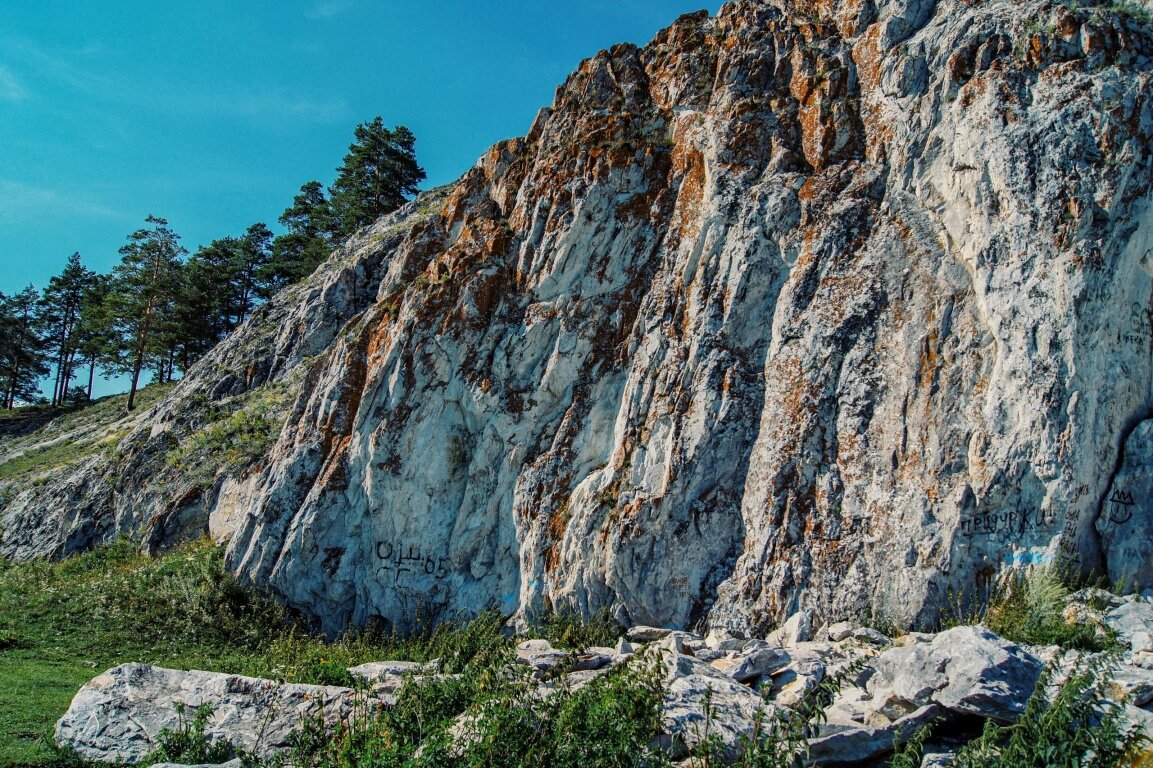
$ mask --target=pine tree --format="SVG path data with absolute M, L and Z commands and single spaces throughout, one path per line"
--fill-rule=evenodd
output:
M 415 136 L 404 125 L 388 130 L 379 116 L 356 127 L 352 143 L 329 193 L 332 215 L 331 234 L 338 238 L 346 237 L 385 214 L 397 209 L 418 191 L 418 184 L 427 177 L 415 158 Z
M 263 289 L 261 277 L 266 273 L 271 254 L 272 233 L 264 223 L 256 223 L 249 227 L 243 237 L 238 240 L 239 247 L 236 253 L 236 260 L 232 270 L 235 282 L 235 290 L 239 311 L 237 324 L 241 324 L 259 301 L 268 297 Z
M 180 287 L 181 257 L 188 252 L 179 244 L 179 236 L 169 228 L 165 219 L 149 215 L 146 220 L 150 227 L 138 230 L 129 236 L 129 242 L 119 250 L 123 260 L 114 268 L 112 284 L 106 303 L 110 313 L 113 355 L 110 360 L 110 369 L 130 374 L 131 380 L 127 409 L 133 410 L 140 376 L 147 365 L 156 364 L 163 380 L 165 368 L 171 374 L 173 328 L 175 324 L 175 304 Z
M 79 333 L 82 307 L 86 291 L 93 280 L 95 274 L 82 265 L 79 253 L 73 253 L 69 258 L 62 273 L 51 278 L 43 294 L 41 305 L 47 344 L 54 360 L 55 376 L 51 401 L 54 406 L 65 402 L 70 383 L 74 376 L 75 361 L 80 341 Z
M 96 368 L 105 360 L 110 357 L 110 350 L 114 344 L 114 337 L 107 299 L 111 289 L 111 277 L 94 273 L 82 300 L 78 333 L 77 358 L 80 363 L 87 366 L 88 370 L 85 399 L 91 401 Z
M 320 181 L 310 181 L 303 185 L 290 206 L 277 220 L 287 231 L 272 242 L 270 258 L 261 276 L 264 297 L 269 298 L 286 285 L 296 282 L 312 273 L 328 256 L 333 246 L 328 234 L 332 227 L 331 209 Z
M 22 291 L 10 297 L 0 293 L 0 405 L 9 410 L 15 408 L 17 401 L 32 402 L 38 398 L 40 378 L 50 371 L 46 363 L 45 345 L 41 331 L 42 322 L 39 315 L 40 295 L 34 286 L 30 285 Z

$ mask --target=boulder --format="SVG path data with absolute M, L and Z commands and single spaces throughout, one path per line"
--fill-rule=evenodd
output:
M 425 665 L 416 662 L 404 661 L 378 661 L 363 664 L 348 668 L 348 672 L 355 678 L 370 683 L 376 683 L 390 681 L 425 670 Z
M 722 651 L 734 651 L 741 650 L 744 646 L 748 639 L 742 632 L 737 632 L 722 628 L 710 630 L 704 639 L 705 645 L 711 649 Z
M 693 657 L 663 652 L 666 675 L 666 692 L 663 704 L 662 744 L 673 751 L 674 757 L 683 757 L 709 737 L 718 737 L 726 759 L 736 759 L 741 753 L 741 737 L 750 735 L 759 712 L 770 718 L 775 708 L 754 692 L 708 664 Z M 706 718 L 706 698 L 709 702 L 710 717 Z
M 803 610 L 793 614 L 776 630 L 766 637 L 767 642 L 787 648 L 812 639 L 813 635 L 813 615 L 811 611 Z
M 357 699 L 368 695 L 343 687 L 280 683 L 268 680 L 202 671 L 181 671 L 134 663 L 114 667 L 83 686 L 56 727 L 55 738 L 58 745 L 73 748 L 82 757 L 91 761 L 136 764 L 157 747 L 157 736 L 164 730 L 174 731 L 189 723 L 194 709 L 204 703 L 214 708 L 204 731 L 210 741 L 230 740 L 235 749 L 266 756 L 289 749 L 291 733 L 304 721 L 320 718 L 329 726 L 352 716 Z M 177 711 L 179 704 L 185 707 L 183 718 Z
M 710 662 L 713 667 L 729 675 L 739 682 L 748 683 L 759 677 L 772 674 L 790 663 L 791 657 L 786 651 L 780 648 L 771 647 L 761 642 L 759 646 L 753 645 L 740 653 L 731 653 L 727 656 Z
M 828 768 L 839 766 L 858 765 L 865 761 L 871 760 L 893 750 L 895 745 L 903 744 L 940 714 L 940 707 L 935 704 L 928 704 L 887 725 L 880 727 L 864 727 L 848 726 L 837 723 L 827 723 L 821 727 L 818 737 L 809 741 L 809 752 L 806 764 Z
M 1010 723 L 1021 713 L 1039 678 L 1043 665 L 1036 657 L 1019 646 L 1003 639 L 983 627 L 962 626 L 940 633 L 931 639 L 891 648 L 880 654 L 871 664 L 875 671 L 866 685 L 873 698 L 872 709 L 891 720 L 900 719 L 932 702 L 954 712 L 991 718 Z
M 635 626 L 627 630 L 626 637 L 629 641 L 644 643 L 651 642 L 663 639 L 674 631 L 670 629 L 646 626 Z
M 1136 639 L 1138 645 L 1144 644 L 1144 639 L 1153 632 L 1153 603 L 1140 599 L 1126 602 L 1106 613 L 1104 617 L 1105 624 L 1116 632 L 1121 641 L 1132 646 Z M 1133 648 L 1134 652 L 1139 652 L 1137 648 Z
M 843 640 L 851 636 L 857 628 L 852 622 L 837 622 L 827 628 L 825 634 L 828 640 L 835 642 Z

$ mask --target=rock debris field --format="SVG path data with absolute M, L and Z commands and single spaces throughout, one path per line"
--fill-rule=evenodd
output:
M 824 680 L 837 689 L 808 745 L 807 766 L 879 765 L 893 749 L 933 721 L 938 724 L 926 749 L 924 766 L 947 765 L 962 733 L 977 734 L 984 719 L 1010 724 L 1021 715 L 1047 663 L 1054 666 L 1057 681 L 1083 654 L 1053 646 L 1027 646 L 1009 642 L 981 626 L 958 626 L 935 634 L 912 632 L 894 638 L 847 621 L 814 628 L 811 615 L 800 611 L 765 638 L 747 638 L 720 629 L 706 635 L 644 626 L 629 628 L 614 647 L 589 647 L 579 651 L 561 651 L 542 638 L 525 640 L 516 646 L 515 664 L 531 675 L 540 696 L 579 688 L 633 659 L 656 659 L 664 690 L 660 731 L 653 740 L 686 766 L 707 735 L 719 738 L 725 760 L 737 759 L 758 718 L 778 718 L 783 710 L 796 710 Z M 174 670 L 132 663 L 110 669 L 84 686 L 56 727 L 56 741 L 90 760 L 134 764 L 155 750 L 160 732 L 180 728 L 179 704 L 187 711 L 206 703 L 213 709 L 204 732 L 210 741 L 229 740 L 237 751 L 263 758 L 287 751 L 301 722 L 323 721 L 328 729 L 395 705 L 399 691 L 410 682 L 440 675 L 439 664 L 383 660 L 349 668 L 357 688 L 296 684 L 217 673 Z M 1130 727 L 1153 733 L 1153 658 L 1153 597 L 1116 597 L 1097 590 L 1084 590 L 1071 596 L 1066 614 L 1115 634 L 1121 650 L 1111 673 L 1111 690 Z M 468 740 L 474 715 L 466 711 L 449 731 L 456 740 Z

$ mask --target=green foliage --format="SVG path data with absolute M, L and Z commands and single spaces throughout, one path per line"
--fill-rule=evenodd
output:
M 127 395 L 116 395 L 66 408 L 43 408 L 44 418 L 50 422 L 38 430 L 5 442 L 3 446 L 4 454 L 12 457 L 0 460 L 0 481 L 23 481 L 74 463 L 98 452 L 115 448 L 123 432 L 115 430 L 116 424 L 124 415 Z M 140 390 L 137 397 L 138 407 L 146 408 L 157 401 L 170 390 L 172 386 L 156 384 Z M 30 409 L 19 409 L 17 414 Z
M 263 458 L 279 434 L 283 417 L 281 411 L 288 394 L 286 385 L 274 384 L 252 391 L 231 406 L 236 410 L 220 415 L 183 440 L 181 444 L 167 455 L 166 460 L 169 467 L 180 470 L 201 487 L 208 488 L 222 469 L 242 470 Z
M 224 569 L 220 553 L 212 544 L 200 541 L 157 560 L 141 556 L 134 542 L 120 541 L 63 561 L 16 563 L 0 559 L 0 633 L 14 639 L 0 654 L 0 765 L 21 764 L 71 765 L 71 757 L 46 748 L 43 739 L 81 685 L 105 669 L 130 660 L 173 667 L 264 674 L 261 653 L 268 639 L 286 630 L 284 611 L 278 604 L 243 587 Z
M 667 767 L 668 758 L 653 745 L 660 724 L 663 667 L 658 656 L 640 656 L 576 689 L 561 685 L 548 695 L 540 695 L 537 682 L 526 668 L 512 665 L 511 640 L 497 653 L 476 655 L 457 676 L 413 679 L 402 688 L 397 704 L 367 717 L 353 718 L 329 738 L 320 738 L 315 724 L 306 724 L 297 735 L 298 745 L 291 758 L 292 765 L 341 768 L 368 765 L 443 768 L 533 768 L 546 765 L 561 768 Z
M 127 244 L 120 249 L 121 261 L 114 269 L 110 289 L 105 301 L 110 323 L 110 346 L 105 355 L 107 370 L 129 374 L 131 379 L 127 409 L 132 411 L 139 378 L 146 365 L 158 365 L 171 354 L 175 345 L 176 322 L 175 311 L 180 289 L 182 258 L 187 252 L 179 243 L 180 238 L 169 226 L 165 219 L 149 215 L 146 220 L 148 226 L 129 235 Z
M 1153 24 L 1153 14 L 1145 7 L 1134 0 L 1119 0 L 1110 5 L 1106 6 L 1107 10 L 1120 18 L 1131 20 L 1139 24 L 1147 26 Z
M 1037 645 L 1058 645 L 1066 649 L 1103 650 L 1114 644 L 1111 639 L 1101 637 L 1094 626 L 1083 622 L 1070 623 L 1065 620 L 1064 613 L 1071 591 L 1063 579 L 1060 569 L 1051 567 L 1037 567 L 1026 574 L 1012 574 L 998 585 L 983 607 L 970 609 L 970 615 L 958 614 L 952 623 L 983 623 L 992 631 L 1011 641 Z
M 1019 721 L 1011 725 L 998 725 L 988 720 L 981 736 L 968 744 L 958 753 L 952 765 L 958 768 L 1107 768 L 1129 764 L 1128 759 L 1148 741 L 1126 727 L 1121 707 L 1108 699 L 1108 680 L 1115 661 L 1108 654 L 1079 660 L 1063 682 L 1058 680 L 1054 666 L 1047 666 Z M 1050 696 L 1050 688 L 1059 683 L 1056 692 Z
M 388 130 L 379 116 L 356 127 L 353 141 L 329 193 L 332 234 L 338 238 L 353 234 L 361 227 L 398 208 L 417 192 L 419 183 L 425 178 L 425 172 L 417 162 L 414 149 L 415 137 L 404 125 Z
M 157 736 L 158 748 L 142 760 L 143 765 L 167 762 L 191 765 L 196 764 L 219 764 L 232 758 L 234 754 L 233 746 L 229 740 L 211 741 L 204 733 L 207 723 L 213 712 L 213 708 L 208 704 L 200 704 L 194 711 L 190 722 L 185 721 L 186 706 L 178 701 L 174 705 L 180 721 L 177 730 L 163 729 Z
M 611 613 L 606 609 L 593 614 L 587 621 L 579 613 L 565 612 L 550 612 L 541 623 L 533 627 L 533 635 L 546 639 L 556 648 L 564 649 L 581 650 L 592 646 L 612 647 L 623 633 L 623 628 L 612 617 Z
M 0 408 L 14 409 L 18 401 L 33 402 L 38 398 L 39 378 L 48 372 L 46 348 L 46 343 L 42 334 L 43 322 L 39 309 L 40 294 L 30 285 L 22 291 L 11 296 L 0 293 Z

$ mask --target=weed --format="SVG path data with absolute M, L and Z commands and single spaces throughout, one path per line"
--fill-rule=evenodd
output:
M 142 760 L 144 765 L 166 762 L 186 764 L 219 764 L 231 759 L 234 754 L 233 746 L 229 740 L 210 741 L 204 733 L 207 723 L 213 712 L 213 708 L 207 704 L 200 704 L 194 711 L 190 722 L 185 721 L 186 705 L 177 701 L 174 706 L 179 719 L 179 724 L 176 730 L 162 729 L 157 736 L 158 748 Z
M 933 719 L 921 728 L 903 745 L 894 742 L 894 753 L 888 764 L 888 768 L 920 768 L 923 762 L 924 745 L 936 726 L 940 723 L 940 719 Z
M 846 682 L 860 672 L 866 662 L 863 658 L 826 677 L 821 683 L 805 693 L 794 709 L 779 707 L 766 717 L 764 711 L 757 714 L 751 736 L 742 738 L 743 753 L 737 764 L 740 768 L 801 768 L 808 753 L 808 741 L 816 736 L 825 720 L 825 711 Z
M 1056 669 L 1052 664 L 1045 669 L 1019 720 L 1011 725 L 1000 725 L 987 721 L 982 735 L 961 749 L 952 764 L 956 768 L 1044 768 L 1048 766 L 1077 766 L 1081 768 L 1111 768 L 1122 764 L 1127 757 L 1148 744 L 1148 740 L 1126 726 L 1122 708 L 1108 700 L 1108 681 L 1116 660 L 1110 654 L 1080 659 L 1052 696 L 1049 691 L 1057 681 Z

